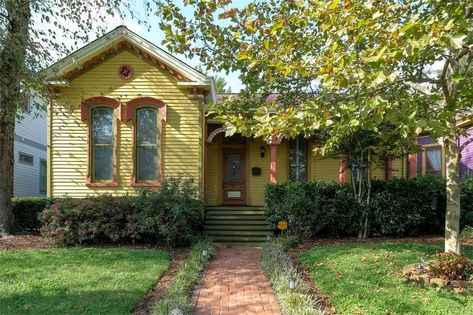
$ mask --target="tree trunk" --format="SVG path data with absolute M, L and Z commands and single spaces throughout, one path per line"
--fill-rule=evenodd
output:
M 13 164 L 14 158 L 13 154 L 14 134 L 14 129 L 15 125 L 2 116 L 0 119 L 0 191 L 0 235 L 7 234 L 13 231 L 14 225 L 14 218 L 12 212 L 12 208 L 11 199 L 13 195 Z
M 25 62 L 26 52 L 29 42 L 29 26 L 31 15 L 29 0 L 5 0 L 5 12 L 7 16 L 7 22 L 4 35 L 3 46 L 0 52 L 0 161 L 0 234 L 7 234 L 12 232 L 14 227 L 14 222 L 11 199 L 13 195 L 13 167 L 14 155 L 13 150 L 16 112 L 21 98 L 21 85 L 25 70 Z
M 460 239 L 460 194 L 459 177 L 458 173 L 459 169 L 460 152 L 454 136 L 452 137 L 446 138 L 445 143 L 446 175 L 446 194 L 447 200 L 445 226 L 445 252 L 454 252 L 458 254 L 461 254 Z

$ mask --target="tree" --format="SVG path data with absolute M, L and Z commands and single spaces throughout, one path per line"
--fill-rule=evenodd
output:
M 473 83 L 471 72 L 473 60 L 473 45 L 472 12 L 470 0 L 447 1 L 439 0 L 388 0 L 384 1 L 340 0 L 280 0 L 254 1 L 243 7 L 232 6 L 230 1 L 186 0 L 187 10 L 193 9 L 194 13 L 189 19 L 184 15 L 179 6 L 170 0 L 160 0 L 158 13 L 162 19 L 160 26 L 166 33 L 165 43 L 170 50 L 198 57 L 203 64 L 217 71 L 240 71 L 240 78 L 245 87 L 238 99 L 230 99 L 220 106 L 214 106 L 215 114 L 225 121 L 228 130 L 241 132 L 245 135 L 291 137 L 299 133 L 310 134 L 313 130 L 330 129 L 330 135 L 321 150 L 329 150 L 342 140 L 343 136 L 358 128 L 380 134 L 379 126 L 389 122 L 404 139 L 412 139 L 422 131 L 427 131 L 446 146 L 447 208 L 445 228 L 445 250 L 460 253 L 459 228 L 460 201 L 458 168 L 461 148 L 457 145 L 456 138 L 466 131 L 457 125 L 460 120 L 468 118 L 472 107 Z M 269 93 L 279 93 L 278 101 L 268 105 L 264 101 Z
M 227 88 L 227 83 L 225 79 L 225 77 L 219 76 L 215 76 L 214 79 L 216 92 L 219 93 L 229 93 L 232 91 L 231 90 L 228 86 Z M 207 75 L 208 75 L 201 65 L 197 65 L 199 66 L 196 66 L 196 70 Z
M 37 108 L 47 103 L 48 91 L 41 69 L 50 64 L 59 56 L 63 56 L 79 45 L 89 41 L 89 36 L 105 33 L 109 18 L 115 16 L 122 16 L 127 12 L 142 24 L 143 20 L 135 15 L 131 3 L 118 0 L 98 0 L 93 2 L 85 1 L 27 0 L 2 0 L 0 4 L 0 178 L 0 235 L 12 232 L 14 228 L 11 199 L 13 195 L 13 150 L 15 126 L 15 120 L 21 117 L 21 111 L 18 110 L 20 102 L 26 98 L 30 98 L 33 93 L 41 100 L 33 104 Z M 151 10 L 150 2 L 145 0 L 146 13 Z
M 224 77 L 217 76 L 215 79 L 215 88 L 217 93 L 230 93 L 231 91 L 231 90 L 228 86 L 227 88 L 227 83 Z

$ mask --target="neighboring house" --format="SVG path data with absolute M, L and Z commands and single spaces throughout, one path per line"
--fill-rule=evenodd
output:
M 437 142 L 427 135 L 421 135 L 419 138 L 417 143 L 421 146 L 421 151 L 416 154 L 411 154 L 408 159 L 409 169 L 409 177 L 433 174 L 445 176 L 446 169 L 445 154 L 445 150 L 441 143 Z M 459 173 L 460 179 L 463 180 L 472 176 L 473 176 L 473 129 L 471 125 L 473 122 L 469 120 L 459 125 L 467 130 L 466 135 L 462 136 L 458 139 L 458 145 L 462 148 Z
M 226 137 L 222 123 L 206 116 L 206 104 L 220 100 L 223 95 L 215 95 L 213 78 L 206 76 L 124 27 L 119 27 L 77 51 L 47 69 L 52 99 L 49 105 L 48 150 L 49 171 L 48 190 L 50 196 L 59 197 L 66 194 L 72 197 L 83 197 L 96 194 L 109 193 L 120 195 L 135 192 L 142 187 L 158 187 L 164 177 L 174 176 L 181 172 L 194 178 L 204 196 L 207 205 L 245 205 L 260 206 L 264 204 L 264 191 L 266 184 L 291 180 L 301 180 L 348 181 L 350 175 L 345 173 L 343 161 L 337 158 L 325 158 L 312 154 L 313 141 L 301 137 L 292 140 L 262 139 L 250 139 L 237 135 Z M 404 160 L 390 162 L 391 168 L 388 172 L 381 168 L 371 170 L 372 177 L 381 179 L 406 175 L 407 165 Z
M 29 101 L 22 107 L 23 113 L 22 118 L 16 122 L 14 144 L 14 197 L 25 196 L 45 196 L 47 193 L 47 146 L 46 148 L 47 123 L 46 112 L 32 107 Z

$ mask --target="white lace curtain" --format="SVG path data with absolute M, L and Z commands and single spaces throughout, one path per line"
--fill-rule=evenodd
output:
M 434 148 L 432 149 L 428 149 L 426 153 L 428 168 L 427 170 L 433 172 L 441 171 L 442 170 L 441 149 L 439 148 Z

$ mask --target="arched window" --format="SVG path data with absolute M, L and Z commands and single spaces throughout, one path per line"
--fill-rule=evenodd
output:
M 159 132 L 158 128 L 159 118 L 159 111 L 155 108 L 144 107 L 136 109 L 136 126 L 135 124 L 136 132 L 136 180 L 137 182 L 150 181 L 155 181 L 159 180 L 160 167 L 159 162 Z
M 113 114 L 113 109 L 108 107 L 94 107 L 91 112 L 92 120 L 92 144 L 91 148 L 92 162 L 92 181 L 112 181 L 113 179 L 114 141 Z
M 127 102 L 127 120 L 132 121 L 133 131 L 133 165 L 132 186 L 159 186 L 163 177 L 162 156 L 162 151 L 161 140 L 164 122 L 166 119 L 166 106 L 164 102 L 158 99 L 150 97 L 140 97 Z
M 114 187 L 118 186 L 118 174 L 117 169 L 118 165 L 117 152 L 117 144 L 118 122 L 121 118 L 121 106 L 120 102 L 114 99 L 100 96 L 101 97 L 93 97 L 83 101 L 81 104 L 81 120 L 87 123 L 89 131 L 88 144 L 88 155 L 86 185 L 90 187 Z

